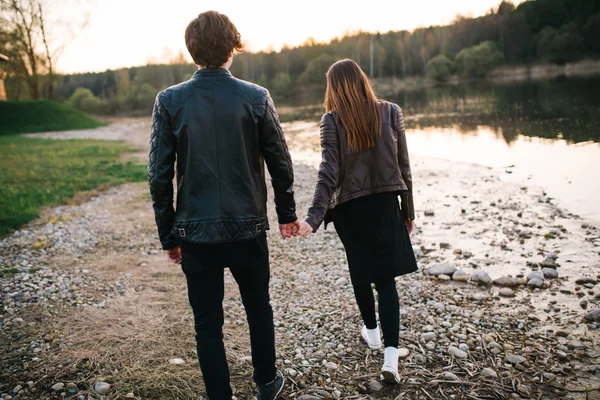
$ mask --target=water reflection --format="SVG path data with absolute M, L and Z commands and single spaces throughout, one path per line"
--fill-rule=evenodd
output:
M 400 93 L 385 97 L 399 104 L 404 108 L 409 128 L 425 128 L 430 127 L 445 128 L 452 127 L 466 134 L 477 132 L 480 126 L 488 126 L 507 143 L 513 143 L 520 135 L 551 139 L 563 139 L 570 143 L 576 143 L 590 141 L 600 141 L 600 78 L 587 78 L 510 84 L 475 83 L 458 86 L 444 86 Z

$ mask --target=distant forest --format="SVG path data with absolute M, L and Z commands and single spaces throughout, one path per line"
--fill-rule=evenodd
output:
M 324 85 L 324 75 L 328 67 L 337 60 L 348 57 L 354 58 L 373 79 L 420 77 L 442 82 L 454 75 L 481 79 L 495 67 L 506 64 L 564 63 L 586 59 L 600 58 L 600 0 L 529 0 L 517 6 L 505 1 L 482 17 L 472 18 L 458 16 L 451 25 L 420 28 L 413 31 L 393 31 L 373 34 L 366 32 L 353 33 L 326 43 L 318 43 L 310 39 L 298 47 L 284 48 L 278 52 L 241 53 L 235 55 L 232 72 L 237 77 L 255 82 L 268 88 L 275 96 L 282 97 L 307 86 Z M 163 63 L 103 72 L 54 76 L 53 90 L 40 92 L 53 94 L 54 99 L 67 102 L 81 110 L 98 114 L 111 114 L 149 110 L 158 91 L 189 78 L 195 70 L 195 66 L 183 63 L 186 58 L 181 55 Z M 27 86 L 19 75 L 10 73 L 6 80 L 7 92 L 10 99 L 26 99 L 31 97 Z

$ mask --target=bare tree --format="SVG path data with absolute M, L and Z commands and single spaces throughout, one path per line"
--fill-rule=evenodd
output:
M 42 98 L 42 75 L 47 75 L 46 97 L 54 98 L 55 66 L 60 55 L 69 41 L 75 39 L 75 32 L 61 36 L 68 39 L 60 43 L 52 39 L 51 31 L 54 26 L 71 26 L 71 24 L 63 24 L 63 21 L 47 18 L 51 7 L 58 7 L 57 0 L 0 0 L 0 48 L 7 53 L 11 59 L 12 69 L 14 74 L 23 78 L 27 84 L 32 98 L 37 99 Z M 82 29 L 88 23 L 85 17 Z

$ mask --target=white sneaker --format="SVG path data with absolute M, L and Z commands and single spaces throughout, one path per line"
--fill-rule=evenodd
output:
M 400 383 L 400 377 L 398 371 L 398 348 L 392 347 L 386 347 L 384 353 L 384 364 L 381 371 L 381 378 L 384 382 L 394 384 Z
M 374 329 L 368 329 L 363 325 L 361 331 L 361 335 L 371 350 L 378 350 L 381 348 L 382 344 L 380 337 L 380 330 L 378 326 Z

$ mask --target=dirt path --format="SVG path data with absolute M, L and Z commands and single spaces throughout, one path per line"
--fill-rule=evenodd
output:
M 599 308 L 596 282 L 599 264 L 598 229 L 553 205 L 541 189 L 504 183 L 501 171 L 431 159 L 413 159 L 419 220 L 413 242 L 421 267 L 419 272 L 398 280 L 401 305 L 401 344 L 410 354 L 400 362 L 403 384 L 391 389 L 376 382 L 383 354 L 366 350 L 357 335 L 361 322 L 352 295 L 342 246 L 332 228 L 304 240 L 282 241 L 274 230 L 269 233 L 272 267 L 271 293 L 275 310 L 279 364 L 288 381 L 283 397 L 306 400 L 322 398 L 477 399 L 505 398 L 600 399 L 599 319 L 582 321 L 587 312 Z M 83 204 L 46 209 L 40 219 L 0 242 L 0 266 L 17 273 L 2 276 L 0 323 L 0 393 L 3 399 L 196 399 L 203 390 L 195 354 L 192 316 L 187 302 L 185 281 L 179 267 L 167 263 L 159 250 L 146 184 L 129 184 L 98 194 Z M 247 325 L 234 281 L 227 272 L 225 337 L 237 399 L 251 399 L 256 394 L 252 382 Z M 306 210 L 312 194 L 318 160 L 315 123 L 284 124 L 295 163 L 299 215 Z M 132 119 L 117 122 L 102 130 L 43 134 L 47 137 L 84 137 L 125 139 L 145 154 L 149 121 Z M 544 278 L 539 289 L 525 286 L 525 276 L 511 289 L 510 297 L 501 297 L 497 286 L 488 287 L 458 280 L 483 270 L 494 279 L 510 274 L 526 276 L 541 264 L 556 268 L 558 279 Z M 271 201 L 271 226 L 277 226 Z M 433 278 L 428 272 L 447 273 Z M 185 364 L 170 363 L 179 357 Z M 452 273 L 455 267 L 466 274 Z

